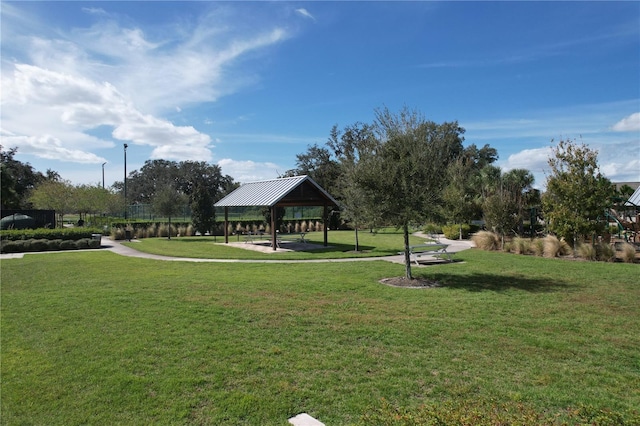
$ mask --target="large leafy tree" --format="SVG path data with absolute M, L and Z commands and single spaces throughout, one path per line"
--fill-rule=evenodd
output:
M 333 194 L 340 173 L 338 161 L 334 157 L 328 148 L 315 144 L 307 147 L 307 152 L 296 155 L 296 167 L 286 172 L 283 176 L 292 176 L 307 175 L 310 177 L 324 189 Z
M 547 178 L 547 187 L 542 199 L 544 214 L 549 230 L 573 244 L 586 239 L 602 229 L 606 225 L 601 220 L 605 210 L 611 205 L 610 196 L 613 190 L 611 182 L 601 174 L 597 161 L 597 151 L 591 150 L 585 145 L 574 140 L 561 140 L 553 150 L 552 155 L 548 161 L 551 171 Z
M 459 238 L 462 239 L 462 224 L 472 220 L 476 212 L 474 197 L 474 188 L 472 184 L 472 178 L 474 171 L 474 164 L 470 162 L 466 162 L 463 157 L 459 157 L 449 165 L 446 171 L 446 176 L 447 184 L 442 193 L 442 215 L 448 221 L 452 221 L 459 224 Z
M 31 193 L 29 200 L 36 209 L 44 209 L 55 210 L 58 217 L 58 226 L 62 227 L 65 214 L 74 212 L 75 208 L 74 196 L 75 190 L 74 186 L 69 181 L 61 180 L 45 180 L 38 185 Z
M 23 209 L 32 207 L 29 198 L 31 192 L 38 184 L 46 179 L 44 175 L 36 170 L 28 163 L 22 163 L 14 158 L 17 152 L 17 148 L 11 148 L 5 152 L 0 144 L 0 167 L 1 173 L 0 180 L 2 208 L 11 209 Z
M 155 160 L 147 160 L 140 170 L 135 170 L 129 173 L 127 180 L 127 202 L 134 204 L 147 204 L 152 203 L 157 192 L 168 186 L 177 187 L 179 172 L 177 162 L 158 159 Z M 119 182 L 117 186 L 123 188 L 123 184 Z
M 439 124 L 427 120 L 416 111 L 405 107 L 398 114 L 390 112 L 387 108 L 376 110 L 376 119 L 374 124 L 379 143 L 375 150 L 375 154 L 361 160 L 362 166 L 359 171 L 358 182 L 373 199 L 371 205 L 375 206 L 378 213 L 385 222 L 404 230 L 405 278 L 412 279 L 409 245 L 409 230 L 411 224 L 421 222 L 435 214 L 438 208 L 437 204 L 444 186 L 443 177 L 448 166 L 463 150 L 462 143 L 464 130 L 455 121 Z
M 202 233 L 212 229 L 215 219 L 215 211 L 213 204 L 237 186 L 229 175 L 223 175 L 219 166 L 204 162 L 188 161 L 178 162 L 163 160 L 148 160 L 141 169 L 131 172 L 127 179 L 127 198 L 130 203 L 148 204 L 153 203 L 156 196 L 167 187 L 171 187 L 187 197 L 185 203 L 190 205 L 195 228 Z M 122 182 L 117 182 L 113 187 L 121 191 L 124 186 Z
M 529 170 L 523 169 L 513 169 L 503 174 L 502 179 L 504 187 L 509 193 L 513 200 L 514 215 L 516 220 L 518 234 L 521 235 L 524 233 L 524 220 L 529 217 L 526 211 L 528 208 L 539 204 L 539 191 L 533 188 L 535 180 L 534 176 Z
M 363 174 L 361 170 L 366 163 L 362 158 L 370 158 L 375 152 L 378 142 L 372 126 L 364 123 L 356 123 L 347 127 L 342 131 L 338 130 L 337 125 L 332 128 L 327 145 L 333 152 L 337 160 L 339 174 L 333 187 L 334 193 L 341 203 L 341 214 L 347 220 L 353 223 L 355 238 L 355 250 L 360 251 L 358 233 L 360 227 L 366 225 L 374 228 L 376 221 L 375 208 L 370 204 L 373 198 L 367 193 L 367 189 L 358 184 L 358 177 Z

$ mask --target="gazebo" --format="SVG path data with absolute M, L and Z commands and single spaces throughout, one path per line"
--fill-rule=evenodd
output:
M 337 201 L 311 178 L 306 175 L 292 177 L 245 183 L 216 203 L 214 207 L 224 207 L 225 221 L 224 229 L 225 243 L 229 243 L 228 220 L 228 207 L 269 207 L 271 211 L 271 237 L 273 250 L 277 249 L 276 218 L 276 207 L 308 206 L 323 206 L 324 247 L 328 245 L 328 209 L 332 206 L 338 206 Z

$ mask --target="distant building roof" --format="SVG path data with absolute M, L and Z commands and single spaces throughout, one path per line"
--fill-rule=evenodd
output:
M 625 206 L 640 206 L 640 187 L 638 187 L 625 204 Z
M 216 207 L 233 207 L 266 206 L 270 207 L 277 206 L 315 206 L 327 204 L 330 205 L 338 205 L 337 201 L 312 179 L 306 175 L 300 176 L 253 182 L 246 183 L 241 186 L 215 204 Z

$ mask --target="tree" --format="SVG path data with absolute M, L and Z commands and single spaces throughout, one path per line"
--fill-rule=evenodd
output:
M 17 152 L 17 148 L 11 148 L 7 151 L 2 150 L 2 146 L 0 145 L 1 178 L 0 183 L 2 208 L 13 209 L 23 209 L 32 207 L 29 200 L 30 192 L 41 182 L 45 180 L 45 176 L 41 173 L 34 170 L 32 166 L 28 163 L 22 163 L 14 158 Z
M 358 176 L 362 174 L 360 170 L 364 163 L 359 161 L 364 157 L 370 157 L 378 144 L 372 126 L 360 122 L 346 127 L 341 133 L 335 125 L 332 129 L 327 145 L 333 152 L 337 160 L 339 174 L 333 187 L 334 192 L 341 205 L 341 214 L 349 221 L 353 223 L 355 238 L 355 251 L 360 251 L 358 233 L 359 227 L 368 224 L 372 228 L 376 222 L 375 211 L 370 204 L 372 197 L 368 195 L 365 188 L 358 184 Z
M 307 147 L 306 153 L 296 155 L 296 168 L 286 172 L 284 176 L 292 176 L 307 175 L 310 177 L 324 189 L 330 193 L 334 192 L 335 186 L 340 173 L 338 163 L 333 157 L 329 149 L 315 144 Z
M 80 219 L 86 221 L 89 214 L 95 215 L 114 211 L 113 207 L 117 205 L 120 207 L 119 203 L 120 197 L 112 192 L 101 187 L 101 185 L 78 185 L 73 188 L 73 203 L 71 208 L 80 215 Z M 122 211 L 122 207 L 120 209 L 115 211 Z
M 455 122 L 439 124 L 426 120 L 417 112 L 405 108 L 397 114 L 391 113 L 387 108 L 376 110 L 376 119 L 374 126 L 379 142 L 372 155 L 360 160 L 363 164 L 359 169 L 358 184 L 367 190 L 367 194 L 374 199 L 371 205 L 375 205 L 380 216 L 384 221 L 404 231 L 405 278 L 412 279 L 409 245 L 409 224 L 420 222 L 435 214 L 438 208 L 436 204 L 440 197 L 444 184 L 442 177 L 449 163 L 455 159 L 463 150 L 462 143 L 464 130 Z
M 127 178 L 127 201 L 131 204 L 147 204 L 152 203 L 157 192 L 169 186 L 176 188 L 178 187 L 179 173 L 177 162 L 158 159 L 155 160 L 147 160 L 141 169 L 130 172 Z M 119 183 L 118 187 L 123 189 L 124 185 Z
M 204 162 L 188 161 L 178 162 L 163 160 L 148 160 L 140 170 L 131 172 L 127 179 L 127 198 L 130 203 L 150 204 L 158 192 L 167 186 L 171 186 L 181 193 L 187 196 L 193 214 L 194 226 L 201 232 L 210 230 L 215 222 L 215 211 L 212 205 L 237 186 L 229 175 L 222 175 L 220 166 Z M 122 192 L 124 187 L 123 182 L 117 182 L 112 186 L 116 190 Z
M 507 189 L 502 184 L 497 187 L 489 194 L 484 198 L 482 206 L 483 210 L 483 216 L 486 226 L 501 236 L 501 246 L 504 247 L 504 238 L 507 231 L 513 228 L 517 222 L 517 216 L 515 212 L 517 209 L 515 195 Z
M 170 184 L 166 186 L 158 189 L 153 199 L 152 207 L 155 213 L 163 217 L 167 217 L 169 226 L 168 239 L 171 240 L 171 218 L 180 212 L 187 201 L 187 197 Z
M 504 187 L 511 195 L 514 202 L 515 213 L 518 230 L 518 235 L 523 235 L 524 229 L 525 211 L 526 207 L 530 207 L 538 201 L 539 196 L 539 192 L 532 187 L 535 181 L 534 175 L 529 170 L 523 169 L 513 169 L 503 174 L 502 179 Z
M 443 191 L 442 198 L 442 207 L 443 215 L 449 220 L 460 225 L 459 232 L 459 238 L 462 239 L 462 224 L 471 220 L 475 214 L 474 191 L 472 184 L 472 178 L 474 171 L 474 163 L 465 161 L 464 157 L 459 157 L 448 166 L 446 173 L 447 184 Z
M 544 214 L 549 230 L 574 245 L 580 240 L 584 240 L 602 229 L 605 225 L 601 220 L 605 210 L 610 207 L 610 196 L 613 191 L 611 182 L 600 173 L 597 161 L 597 151 L 593 151 L 583 144 L 579 144 L 574 140 L 561 140 L 553 150 L 553 155 L 548 161 L 551 171 L 547 179 L 547 188 L 542 198 Z
M 194 191 L 191 197 L 191 201 L 190 205 L 191 211 L 191 220 L 196 231 L 202 235 L 212 230 L 215 223 L 215 210 L 214 205 L 215 201 L 211 196 L 210 192 L 198 184 L 194 186 Z
M 29 200 L 36 209 L 46 209 L 55 210 L 58 216 L 58 226 L 62 227 L 65 213 L 73 213 L 74 203 L 74 188 L 69 181 L 62 180 L 58 181 L 47 180 L 40 183 L 32 192 Z

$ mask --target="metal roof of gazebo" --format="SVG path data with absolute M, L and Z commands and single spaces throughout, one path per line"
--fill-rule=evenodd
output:
M 268 206 L 293 206 L 316 205 L 324 205 L 325 202 L 331 205 L 337 206 L 338 202 L 312 179 L 306 175 L 245 183 L 222 199 L 215 204 L 216 207 Z
M 237 207 L 263 206 L 271 208 L 271 215 L 272 247 L 276 251 L 277 243 L 275 220 L 276 216 L 275 208 L 279 207 L 296 206 L 324 206 L 324 245 L 327 246 L 327 236 L 328 206 L 339 206 L 336 200 L 310 177 L 306 175 L 245 183 L 241 186 L 216 203 L 214 207 L 225 207 L 225 243 L 228 243 L 228 207 Z

